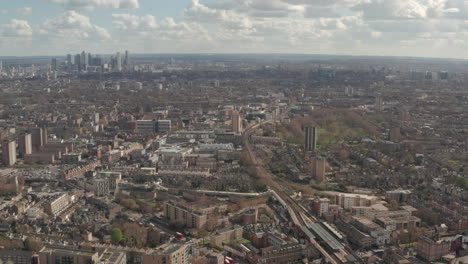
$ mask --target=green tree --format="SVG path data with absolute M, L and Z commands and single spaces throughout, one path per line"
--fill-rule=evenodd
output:
M 457 186 L 466 190 L 468 190 L 468 178 L 464 177 L 461 177 L 457 178 L 457 179 L 455 183 Z
M 29 251 L 31 251 L 33 248 L 33 240 L 29 237 L 27 237 L 24 241 L 24 248 Z
M 122 232 L 120 228 L 113 228 L 111 231 L 111 240 L 115 243 L 117 243 L 123 240 L 123 236 Z

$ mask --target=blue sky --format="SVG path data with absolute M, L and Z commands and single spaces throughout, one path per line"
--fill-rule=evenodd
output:
M 468 28 L 468 3 L 464 0 L 0 0 L 0 56 L 37 55 L 61 55 L 85 50 L 94 53 L 112 53 L 127 49 L 135 53 L 288 53 L 410 56 L 467 58 Z

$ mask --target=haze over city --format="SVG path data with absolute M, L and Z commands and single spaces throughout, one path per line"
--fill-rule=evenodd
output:
M 285 53 L 433 57 L 466 58 L 468 31 L 466 23 L 468 8 L 464 0 L 258 0 L 179 0 L 175 1 L 155 0 L 33 0 L 9 1 L 3 0 L 0 6 L 0 56 L 55 55 L 70 53 L 85 47 L 94 53 L 109 54 L 122 47 L 139 53 Z
M 468 3 L 462 0 L 33 0 L 0 1 L 0 201 L 0 264 L 441 264 L 468 264 L 468 63 L 466 50 Z

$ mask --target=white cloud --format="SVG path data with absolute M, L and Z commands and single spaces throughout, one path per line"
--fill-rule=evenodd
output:
M 189 7 L 184 10 L 184 15 L 186 19 L 202 23 L 213 23 L 215 24 L 220 23 L 224 26 L 230 29 L 239 29 L 237 30 L 252 29 L 252 22 L 250 17 L 245 14 L 242 14 L 231 10 L 219 9 L 211 8 L 207 6 L 200 3 L 199 0 L 193 0 Z
M 19 8 L 15 10 L 16 12 L 17 13 L 24 16 L 31 15 L 32 13 L 32 7 L 22 7 L 24 8 Z
M 415 0 L 369 0 L 368 2 L 362 3 L 355 6 L 352 9 L 363 12 L 364 19 L 369 20 L 382 20 L 405 19 L 424 19 L 427 15 L 427 8 L 421 1 Z
M 67 9 L 78 10 L 83 9 L 90 10 L 98 8 L 124 9 L 132 9 L 139 8 L 139 0 L 45 0 L 49 2 L 56 3 L 64 5 Z
M 239 13 L 247 14 L 253 17 L 287 17 L 291 14 L 302 14 L 305 10 L 305 5 L 301 4 L 292 4 L 282 0 L 224 0 L 226 1 L 211 2 L 204 5 L 211 9 L 221 10 L 226 10 L 233 11 Z M 199 1 L 194 1 L 199 4 Z
M 10 37 L 28 37 L 32 35 L 33 33 L 32 27 L 30 25 L 27 20 L 22 20 L 12 19 L 9 24 L 3 25 L 2 30 L 3 36 Z
M 41 35 L 45 35 L 49 37 L 54 37 L 63 38 L 74 41 L 79 40 L 85 38 L 91 38 L 97 41 L 102 40 L 106 40 L 111 39 L 111 36 L 107 29 L 100 27 L 96 25 L 92 24 L 90 18 L 84 15 L 78 13 L 74 11 L 67 11 L 57 18 L 47 20 L 40 26 L 39 31 Z
M 129 14 L 113 14 L 112 16 L 114 19 L 112 23 L 115 28 L 122 30 L 141 30 L 139 31 L 149 30 L 157 28 L 157 25 L 155 17 L 151 15 L 138 16 Z
M 304 5 L 312 7 L 317 7 L 321 8 L 330 7 L 339 7 L 339 8 L 356 6 L 356 5 L 369 2 L 371 0 L 283 0 L 284 2 L 292 4 L 300 5 Z

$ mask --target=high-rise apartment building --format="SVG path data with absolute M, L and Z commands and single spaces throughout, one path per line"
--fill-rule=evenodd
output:
M 381 96 L 377 96 L 375 102 L 375 109 L 377 112 L 381 112 L 383 109 L 383 100 Z
M 42 128 L 38 127 L 35 127 L 30 129 L 32 138 L 32 144 L 33 150 L 38 151 L 39 151 L 44 144 L 44 139 L 43 132 Z
M 315 151 L 316 149 L 316 144 L 317 138 L 316 127 L 308 126 L 306 126 L 305 129 L 305 150 L 308 151 Z
M 327 162 L 325 158 L 323 157 L 318 157 L 314 158 L 314 179 L 315 179 L 317 183 L 319 183 L 323 182 L 324 178 L 325 178 Z
M 241 133 L 242 131 L 242 122 L 240 114 L 238 111 L 234 111 L 232 114 L 231 118 L 232 126 L 232 130 L 237 133 Z
M 31 133 L 25 133 L 21 135 L 20 135 L 18 144 L 19 146 L 19 152 L 20 156 L 24 158 L 26 154 L 32 154 L 32 137 Z
M 13 140 L 4 140 L 2 144 L 2 160 L 4 165 L 7 166 L 13 166 L 16 162 L 16 142 Z

